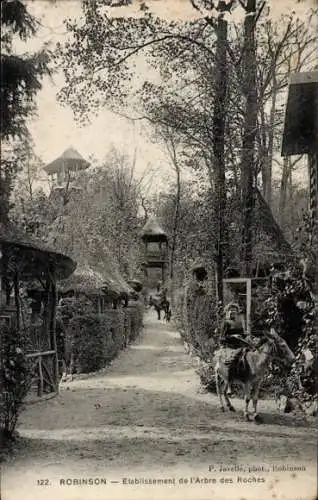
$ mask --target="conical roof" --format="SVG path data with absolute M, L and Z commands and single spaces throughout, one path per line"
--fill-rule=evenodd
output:
M 155 216 L 151 216 L 146 223 L 143 228 L 141 232 L 141 237 L 143 240 L 152 241 L 167 241 L 167 235 L 160 225 L 156 217 Z
M 11 223 L 6 224 L 0 223 L 0 243 L 16 247 L 21 249 L 21 268 L 20 270 L 22 277 L 30 277 L 38 275 L 47 269 L 47 262 L 52 259 L 56 262 L 56 272 L 58 280 L 66 278 L 74 272 L 77 264 L 68 256 L 47 245 L 43 242 L 25 233 L 16 226 Z M 1 257 L 0 259 L 0 269 L 1 267 Z M 23 257 L 23 264 L 22 261 L 22 255 Z
M 83 170 L 89 167 L 90 163 L 81 156 L 79 152 L 72 147 L 70 147 L 63 152 L 60 156 L 50 163 L 44 167 L 43 167 L 45 171 L 49 174 L 53 174 L 58 172 L 62 170 Z
M 272 251 L 278 255 L 285 256 L 292 256 L 293 254 L 292 248 L 286 239 L 282 230 L 276 221 L 270 208 L 258 188 L 254 188 L 254 193 L 255 198 L 254 217 L 255 232 L 260 231 L 262 234 L 261 240 L 264 240 L 265 234 L 269 239 Z M 255 246 L 258 244 L 255 241 Z

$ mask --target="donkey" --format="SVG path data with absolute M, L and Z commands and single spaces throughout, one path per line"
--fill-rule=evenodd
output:
M 246 421 L 250 420 L 249 412 L 248 410 L 250 401 L 252 398 L 254 412 L 253 413 L 254 421 L 259 422 L 263 421 L 257 412 L 257 407 L 259 395 L 259 390 L 266 371 L 270 363 L 275 360 L 281 362 L 284 366 L 289 366 L 295 361 L 295 356 L 284 340 L 273 329 L 263 337 L 256 348 L 249 347 L 238 350 L 233 359 L 229 360 L 229 348 L 220 347 L 215 353 L 215 374 L 217 394 L 219 398 L 221 410 L 224 411 L 222 396 L 223 395 L 227 406 L 230 411 L 236 411 L 229 399 L 227 392 L 229 385 L 234 381 L 238 382 L 243 386 L 245 397 L 245 407 L 244 414 Z
M 161 318 L 161 311 L 165 312 L 164 313 L 164 319 L 169 322 L 171 318 L 170 302 L 167 298 L 163 298 L 155 296 L 150 296 L 149 299 L 149 307 L 153 306 L 156 311 L 158 315 L 158 320 L 162 319 Z

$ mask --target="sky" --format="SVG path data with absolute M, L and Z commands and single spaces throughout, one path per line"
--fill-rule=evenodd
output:
M 132 155 L 137 148 L 137 157 L 136 170 L 140 174 L 149 169 L 149 165 L 157 171 L 153 182 L 164 186 L 173 174 L 167 157 L 164 153 L 162 146 L 151 143 L 147 138 L 146 124 L 136 124 L 105 109 L 100 110 L 99 116 L 92 121 L 91 125 L 84 127 L 79 126 L 75 121 L 71 110 L 67 107 L 63 108 L 56 99 L 56 94 L 63 84 L 63 74 L 55 74 L 52 80 L 45 78 L 42 89 L 37 96 L 38 113 L 37 118 L 30 123 L 30 130 L 34 138 L 35 152 L 47 163 L 59 156 L 64 150 L 71 146 L 78 150 L 86 159 L 93 155 L 100 161 L 104 158 L 113 145 L 120 150 Z M 45 0 L 27 0 L 29 10 L 40 20 L 41 26 L 36 37 L 29 40 L 26 44 L 18 43 L 18 50 L 31 52 L 39 49 L 46 43 L 50 42 L 53 48 L 56 42 L 65 40 L 66 31 L 63 22 L 66 17 L 80 19 L 81 13 L 80 0 L 57 0 L 53 3 Z M 150 6 L 157 14 L 171 19 L 182 18 L 188 18 L 197 14 L 190 4 L 189 0 L 151 0 Z M 267 0 L 272 7 L 275 16 L 293 9 L 301 12 L 304 6 L 308 7 L 315 0 L 307 0 L 300 4 L 295 0 Z M 120 9 L 120 15 L 138 13 L 138 8 L 130 8 L 126 10 Z M 141 65 L 139 69 L 141 73 L 147 70 Z M 238 14 L 242 9 L 237 9 Z

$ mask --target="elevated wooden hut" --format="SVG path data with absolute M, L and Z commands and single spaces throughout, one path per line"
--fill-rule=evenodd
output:
M 140 235 L 144 245 L 143 266 L 146 276 L 148 276 L 151 269 L 160 270 L 162 283 L 165 281 L 165 272 L 168 261 L 168 238 L 166 233 L 160 225 L 156 217 L 152 216 L 146 223 L 143 228 Z
M 75 179 L 79 172 L 86 169 L 90 166 L 90 163 L 81 156 L 79 152 L 72 147 L 70 147 L 64 151 L 61 155 L 50 163 L 45 166 L 44 169 L 50 177 L 54 187 L 62 186 L 66 183 Z

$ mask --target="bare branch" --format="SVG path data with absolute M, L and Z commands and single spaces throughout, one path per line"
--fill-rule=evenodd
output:
M 177 39 L 182 40 L 191 44 L 193 44 L 208 52 L 212 56 L 214 56 L 214 52 L 208 47 L 203 43 L 197 40 L 185 35 L 173 34 L 167 34 L 162 37 L 150 40 L 139 45 L 134 48 L 130 52 L 114 63 L 114 66 L 117 66 L 121 64 L 131 57 L 136 54 L 143 49 L 151 45 L 155 44 L 160 43 L 169 39 Z M 103 67 L 97 68 L 97 71 L 104 69 L 104 65 Z M 128 48 L 122 48 L 118 50 L 128 50 Z

